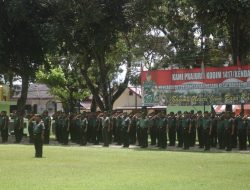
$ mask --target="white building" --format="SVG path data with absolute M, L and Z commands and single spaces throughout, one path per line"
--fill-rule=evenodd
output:
M 134 109 L 141 108 L 142 104 L 142 98 L 141 91 L 141 87 L 127 87 L 127 88 L 118 99 L 114 102 L 113 107 L 114 111 L 116 109 Z
M 62 110 L 62 105 L 55 97 L 50 94 L 49 89 L 46 85 L 42 84 L 30 84 L 28 91 L 27 99 L 26 104 L 26 111 L 32 111 L 36 113 L 41 113 L 45 110 L 48 110 L 50 114 L 54 113 L 57 110 Z M 21 94 L 21 85 L 15 85 L 14 88 L 12 99 L 12 100 L 17 101 Z M 10 109 L 15 109 L 15 107 L 13 107 Z
M 118 109 L 125 110 L 132 110 L 138 108 L 138 109 L 141 108 L 142 104 L 141 89 L 141 87 L 130 87 L 132 86 L 126 88 L 126 89 L 121 95 L 114 103 L 113 106 L 113 110 L 120 110 Z M 91 104 L 92 96 L 90 96 L 89 99 L 80 103 L 81 105 L 81 109 L 87 111 L 89 111 L 91 108 Z

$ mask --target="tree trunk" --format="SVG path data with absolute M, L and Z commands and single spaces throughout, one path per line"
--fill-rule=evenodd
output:
M 126 89 L 128 86 L 128 84 L 130 80 L 131 73 L 132 59 L 133 56 L 131 52 L 132 51 L 129 51 L 127 57 L 127 70 L 124 81 L 119 86 L 117 91 L 113 94 L 111 103 L 112 107 L 114 103 L 121 95 Z M 129 49 L 130 50 L 132 49 L 132 47 L 128 37 L 126 35 L 125 37 L 126 43 Z
M 123 83 L 119 85 L 118 89 L 113 95 L 113 89 L 111 89 L 110 84 L 108 69 L 108 65 L 105 60 L 105 56 L 104 51 L 96 50 L 97 51 L 93 51 L 94 58 L 97 64 L 97 66 L 100 72 L 100 77 L 98 85 L 93 84 L 88 74 L 88 67 L 85 66 L 91 64 L 91 60 L 87 58 L 86 57 L 85 62 L 90 64 L 82 64 L 81 67 L 81 73 L 86 82 L 87 85 L 93 96 L 94 102 L 92 100 L 92 104 L 91 109 L 96 110 L 96 105 L 103 111 L 111 111 L 114 103 L 124 91 L 127 88 L 129 81 L 131 73 L 132 53 L 130 52 L 128 53 L 127 60 L 127 71 L 125 79 Z M 128 36 L 124 36 L 129 49 L 131 50 L 131 44 L 129 40 Z
M 97 108 L 96 102 L 94 98 L 93 97 L 91 104 L 91 112 L 96 112 Z
M 98 55 L 96 55 L 96 61 L 98 65 L 100 72 L 100 83 L 102 92 L 102 96 L 104 105 L 104 110 L 106 111 L 110 111 L 110 101 L 109 90 L 108 85 L 109 87 L 109 82 L 108 71 L 106 67 L 107 67 L 107 63 L 105 61 L 105 55 L 102 53 L 100 51 Z
M 13 95 L 13 74 L 11 71 L 8 76 L 9 84 L 10 94 L 9 92 L 10 99 Z
M 25 107 L 28 93 L 29 83 L 29 77 L 25 76 L 21 76 L 22 80 L 22 86 L 21 95 L 17 102 L 17 109 L 18 113 L 24 113 L 25 111 Z
M 65 113 L 69 113 L 69 108 L 68 101 L 64 101 L 66 102 L 62 102 L 62 106 L 63 110 Z M 63 111 L 61 110 L 56 110 L 59 111 Z
M 69 112 L 73 112 L 73 106 L 74 108 L 73 101 L 72 92 L 70 89 L 70 92 L 68 102 L 68 109 L 66 113 L 68 114 Z
M 237 61 L 242 59 L 241 58 L 241 57 L 239 49 L 240 48 L 239 39 L 240 41 L 239 34 L 239 28 L 240 30 L 239 25 L 240 25 L 239 22 L 238 14 L 236 14 L 233 21 L 232 20 L 231 33 L 231 37 L 232 49 L 232 53 L 233 65 L 237 65 Z
M 91 80 L 88 75 L 86 70 L 82 68 L 81 69 L 81 73 L 86 82 L 87 85 L 93 96 L 93 98 L 100 109 L 100 110 L 104 111 L 105 108 L 101 99 L 99 95 L 99 90 L 93 85 Z

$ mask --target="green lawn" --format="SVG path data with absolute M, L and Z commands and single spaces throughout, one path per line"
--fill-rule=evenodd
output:
M 39 190 L 37 189 L 45 190 L 86 190 L 137 190 L 184 190 L 188 189 L 193 190 L 231 190 L 250 190 L 250 154 L 237 152 L 225 153 L 182 152 L 172 151 L 156 151 L 133 149 L 81 147 L 70 147 L 48 146 L 44 146 L 44 154 L 45 158 L 38 159 L 34 158 L 34 148 L 30 145 L 0 145 L 0 190 Z

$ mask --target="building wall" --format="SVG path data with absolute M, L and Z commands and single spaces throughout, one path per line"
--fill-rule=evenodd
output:
M 62 104 L 56 101 L 57 100 L 49 99 L 27 99 L 27 100 L 26 104 L 29 105 L 33 106 L 36 105 L 37 105 L 37 113 L 40 114 L 45 110 L 48 110 L 50 115 L 54 113 L 55 110 L 51 109 L 50 109 L 47 107 L 48 103 L 48 102 L 52 101 L 56 102 L 56 105 L 57 111 L 60 110 L 64 109 L 62 108 Z
M 133 95 L 128 95 L 130 94 L 129 91 L 131 91 L 127 88 L 123 93 L 115 102 L 113 106 L 113 109 L 116 109 L 118 107 L 136 107 L 136 96 L 137 98 L 137 106 L 141 106 L 142 105 L 142 101 L 141 97 L 140 97 L 134 93 L 131 94 Z
M 9 101 L 10 99 L 10 90 L 9 86 L 5 85 L 0 85 L 0 101 Z
M 12 105 L 16 105 L 16 102 L 10 101 L 0 101 L 0 113 L 2 111 L 6 111 L 9 116 L 10 113 L 10 106 Z

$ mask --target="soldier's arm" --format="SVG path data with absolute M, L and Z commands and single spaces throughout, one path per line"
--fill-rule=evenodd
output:
M 77 115 L 73 118 L 75 120 L 79 118 L 81 116 L 79 114 Z
M 117 118 L 119 116 L 119 112 L 118 114 L 117 112 L 113 114 L 112 117 L 113 118 Z
M 133 118 L 137 118 L 139 115 L 139 113 L 135 113 L 133 116 Z
M 29 122 L 28 120 L 29 124 L 34 121 L 35 117 L 36 116 L 32 116 L 29 120 Z
M 101 113 L 97 115 L 97 118 L 99 118 L 103 116 L 103 113 Z
M 156 118 L 159 117 L 160 113 L 156 114 L 154 111 L 153 113 L 149 115 L 152 117 L 148 118 L 151 120 Z

